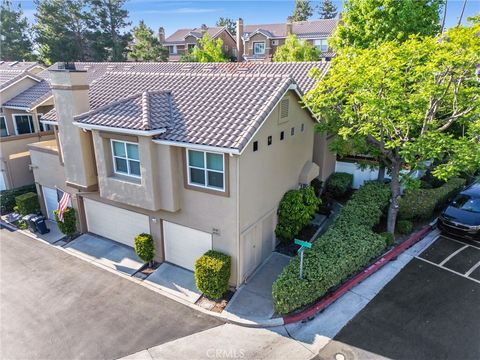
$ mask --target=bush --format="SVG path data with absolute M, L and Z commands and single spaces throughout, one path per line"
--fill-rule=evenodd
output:
M 228 289 L 228 282 L 230 277 L 231 265 L 231 257 L 220 252 L 212 250 L 209 250 L 195 262 L 195 279 L 197 288 L 208 297 L 214 299 L 220 298 L 225 294 Z
M 140 259 L 147 263 L 151 263 L 153 261 L 155 254 L 155 246 L 153 238 L 150 234 L 144 233 L 140 233 L 142 234 L 137 235 L 134 240 L 135 250 L 136 253 Z
M 275 231 L 276 235 L 282 242 L 286 243 L 291 242 L 295 235 L 299 233 L 302 228 L 310 223 L 321 202 L 319 198 L 315 194 L 314 190 L 312 186 L 308 186 L 304 188 L 296 190 L 291 190 L 286 193 L 285 194 L 280 202 L 277 213 L 278 217 L 278 222 Z
M 335 198 L 341 198 L 351 189 L 353 181 L 353 175 L 348 173 L 339 172 L 331 174 L 326 183 L 326 190 L 329 194 Z
M 396 229 L 398 233 L 403 234 L 407 234 L 411 233 L 413 228 L 413 224 L 411 221 L 407 220 L 398 220 L 396 225 Z
M 374 182 L 368 182 L 358 190 L 337 217 L 332 226 L 313 244 L 312 249 L 305 250 L 304 259 L 304 280 L 299 280 L 299 256 L 294 257 L 284 269 L 272 286 L 272 295 L 275 309 L 278 313 L 285 314 L 311 303 L 327 293 L 332 287 L 337 285 L 346 278 L 366 265 L 371 259 L 380 255 L 388 242 L 384 236 L 374 233 L 370 228 L 378 222 L 389 202 L 390 192 L 388 185 Z
M 427 220 L 433 217 L 434 211 L 443 207 L 448 201 L 451 198 L 461 190 L 465 184 L 465 179 L 457 178 L 452 178 L 440 187 L 428 189 L 411 189 L 406 191 L 404 195 L 400 198 L 398 218 L 401 220 Z
M 76 231 L 76 221 L 75 212 L 73 208 L 69 207 L 67 207 L 64 212 L 63 215 L 63 222 L 59 220 L 58 214 L 58 210 L 54 210 L 55 220 L 57 221 L 57 225 L 60 231 L 67 236 L 72 236 Z
M 15 198 L 20 195 L 31 192 L 32 193 L 36 193 L 36 186 L 33 184 L 9 190 L 0 191 L 0 213 L 5 214 L 9 213 L 13 211 L 16 204 Z
M 310 184 L 313 188 L 316 196 L 319 197 L 321 196 L 323 186 L 323 182 L 317 178 L 316 178 L 312 180 Z
M 33 192 L 28 192 L 15 197 L 16 207 L 15 207 L 19 214 L 23 216 L 29 214 L 35 213 L 39 211 L 40 207 L 37 194 Z
M 394 244 L 395 239 L 393 234 L 388 232 L 384 232 L 380 234 L 383 238 L 384 238 L 386 246 L 388 247 Z

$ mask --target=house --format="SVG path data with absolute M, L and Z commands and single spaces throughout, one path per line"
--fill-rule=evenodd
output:
M 93 233 L 133 247 L 134 235 L 144 232 L 152 234 L 156 243 L 156 260 L 169 262 L 192 271 L 196 259 L 209 249 L 215 249 L 232 256 L 231 286 L 239 286 L 275 248 L 276 209 L 284 193 L 319 176 L 324 179 L 334 170 L 335 156 L 328 151 L 326 138 L 314 132 L 315 118 L 299 102 L 301 94 L 314 84 L 307 74 L 313 66 L 327 72 L 329 63 L 257 63 L 247 64 L 229 63 L 217 64 L 137 63 L 134 71 L 108 71 L 94 82 L 88 83 L 88 70 L 68 69 L 51 69 L 50 79 L 55 106 L 41 121 L 57 128 L 58 141 L 42 142 L 29 145 L 34 174 L 44 213 L 51 218 L 56 205 L 56 187 L 72 194 L 72 205 L 76 211 L 80 231 Z
M 10 62 L 0 61 L 0 134 L 1 138 L 0 147 L 0 190 L 15 188 L 34 183 L 33 171 L 29 168 L 30 161 L 27 144 L 43 140 L 54 139 L 53 131 L 46 125 L 41 124 L 39 120 L 42 114 L 48 112 L 53 106 L 53 101 L 40 102 L 33 105 L 24 106 L 11 101 L 27 89 L 34 88 L 43 82 L 44 67 L 35 62 Z
M 222 39 L 223 43 L 223 52 L 233 59 L 237 56 L 237 50 L 235 38 L 233 36 L 226 27 L 209 27 L 205 25 L 200 26 L 202 27 L 190 29 L 180 29 L 174 32 L 173 34 L 166 38 L 164 28 L 159 28 L 159 40 L 162 45 L 168 48 L 169 52 L 169 61 L 179 61 L 181 56 L 188 53 L 190 51 L 197 45 L 199 41 L 207 32 L 211 39 Z

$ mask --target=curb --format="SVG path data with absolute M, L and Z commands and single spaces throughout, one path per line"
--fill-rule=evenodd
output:
M 364 280 L 407 249 L 422 239 L 434 227 L 431 225 L 426 225 L 403 242 L 386 253 L 377 261 L 365 270 L 358 274 L 342 285 L 336 290 L 323 298 L 315 304 L 300 312 L 292 315 L 287 315 L 282 318 L 285 325 L 301 321 L 309 318 L 315 315 L 319 312 L 327 308 L 331 304 L 360 282 Z

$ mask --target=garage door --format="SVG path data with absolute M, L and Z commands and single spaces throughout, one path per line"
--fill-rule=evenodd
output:
M 43 194 L 45 205 L 47 212 L 47 217 L 52 220 L 55 220 L 55 217 L 53 211 L 57 209 L 58 204 L 57 203 L 57 192 L 55 188 L 42 187 Z
M 135 236 L 141 233 L 150 233 L 149 218 L 148 216 L 109 205 L 88 199 L 84 199 L 84 205 L 88 230 L 93 233 L 116 241 L 129 246 L 134 247 L 134 240 Z
M 207 251 L 212 249 L 212 235 L 208 233 L 197 230 L 169 222 L 163 221 L 164 238 L 165 248 L 165 259 L 169 262 L 193 271 L 194 267 L 195 261 Z

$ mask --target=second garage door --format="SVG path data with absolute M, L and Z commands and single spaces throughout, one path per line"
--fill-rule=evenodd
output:
M 194 229 L 169 222 L 163 221 L 164 238 L 165 248 L 165 260 L 169 262 L 193 271 L 195 265 L 195 261 L 207 251 L 212 249 L 212 236 L 211 234 Z
M 111 239 L 129 246 L 134 247 L 134 240 L 135 236 L 141 233 L 150 233 L 149 218 L 148 216 L 102 203 L 88 199 L 84 199 L 84 204 L 88 231 L 107 238 Z

